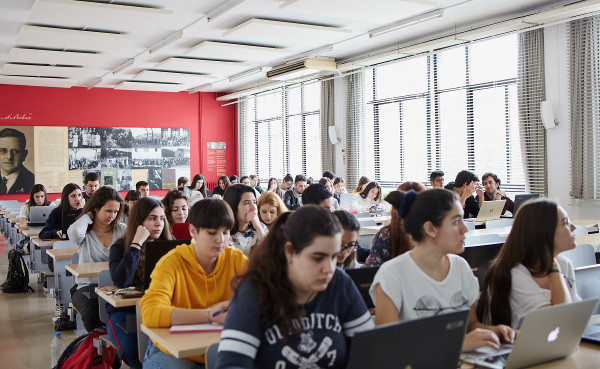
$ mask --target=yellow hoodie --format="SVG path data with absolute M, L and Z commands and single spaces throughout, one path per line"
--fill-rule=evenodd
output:
M 233 292 L 230 283 L 234 276 L 245 272 L 247 259 L 241 250 L 229 246 L 225 248 L 218 258 L 214 271 L 207 275 L 196 258 L 192 240 L 192 244 L 179 245 L 160 259 L 151 275 L 152 281 L 141 301 L 141 309 L 143 324 L 149 327 L 171 327 L 170 319 L 172 311 L 175 307 L 193 309 L 205 309 L 219 302 L 229 300 Z M 195 361 L 204 362 L 204 355 L 188 358 Z M 155 345 L 165 353 L 169 354 L 168 351 L 154 342 Z

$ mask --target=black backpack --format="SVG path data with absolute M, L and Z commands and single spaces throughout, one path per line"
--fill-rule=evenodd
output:
M 6 293 L 35 292 L 29 285 L 29 274 L 26 265 L 22 256 L 22 252 L 14 249 L 11 249 L 8 254 L 9 266 L 6 281 L 1 286 L 2 291 Z

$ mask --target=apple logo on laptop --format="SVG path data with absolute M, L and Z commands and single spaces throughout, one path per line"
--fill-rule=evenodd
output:
M 555 328 L 555 329 L 551 331 L 548 335 L 547 340 L 550 343 L 556 341 L 560 332 L 560 328 L 558 327 Z

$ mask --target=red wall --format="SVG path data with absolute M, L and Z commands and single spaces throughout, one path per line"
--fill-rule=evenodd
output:
M 169 127 L 190 129 L 190 153 L 191 157 L 190 170 L 192 176 L 197 173 L 203 173 L 208 182 L 216 182 L 216 176 L 203 172 L 207 169 L 206 156 L 206 142 L 217 141 L 228 143 L 227 172 L 232 174 L 236 172 L 237 143 L 235 106 L 221 107 L 222 102 L 217 102 L 215 93 L 190 94 L 186 92 L 174 93 L 116 90 L 104 88 L 96 88 L 89 90 L 80 86 L 66 89 L 58 88 L 6 85 L 0 85 L 0 125 L 13 126 L 67 126 L 90 127 Z M 23 201 L 28 196 L 22 195 L 5 195 L 4 198 L 15 198 Z M 29 117 L 31 119 L 5 119 L 16 115 Z M 155 193 L 164 194 L 164 190 Z

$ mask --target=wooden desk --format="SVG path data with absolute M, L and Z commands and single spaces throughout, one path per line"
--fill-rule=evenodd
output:
M 141 330 L 145 333 L 155 342 L 162 346 L 177 358 L 181 358 L 205 354 L 206 350 L 213 344 L 218 343 L 220 340 L 221 332 L 213 332 L 179 333 L 173 334 L 169 333 L 169 328 L 149 328 L 141 324 Z
M 28 229 L 22 231 L 22 234 L 25 235 L 25 236 L 33 239 L 38 237 L 41 231 L 42 230 L 36 229 Z
M 81 278 L 98 278 L 100 272 L 104 270 L 109 270 L 108 262 L 96 262 L 94 263 L 71 264 L 67 264 L 65 269 L 75 276 Z
M 600 233 L 593 233 L 591 234 L 576 236 L 575 239 L 576 244 L 591 244 L 596 250 L 596 252 L 600 252 Z
M 55 242 L 60 241 L 60 239 L 42 240 L 38 238 L 32 238 L 32 244 L 33 242 L 36 246 L 41 247 L 53 246 Z
M 16 224 L 15 227 L 21 232 L 26 231 L 24 230 L 29 230 L 30 227 L 27 225 L 21 226 L 20 224 Z
M 466 237 L 475 236 L 481 236 L 485 235 L 496 234 L 502 237 L 506 238 L 510 232 L 510 231 L 512 227 L 510 226 L 505 226 L 507 227 L 490 228 L 469 230 L 466 234 Z
M 10 216 L 7 218 L 8 220 L 11 224 L 16 224 L 20 222 L 20 218 L 18 216 L 10 217 Z
M 67 260 L 71 260 L 72 256 L 78 252 L 78 248 L 66 248 L 64 249 L 51 249 L 47 250 L 47 254 L 55 261 L 69 259 Z
M 141 299 L 141 297 L 137 298 L 124 298 L 119 295 L 115 296 L 114 294 L 108 295 L 107 296 L 106 291 L 116 290 L 120 288 L 113 286 L 104 286 L 102 287 L 96 287 L 96 292 L 99 297 L 114 307 L 118 308 L 120 307 L 135 306 Z
M 596 219 L 579 219 L 577 220 L 573 220 L 571 223 L 577 226 L 584 226 L 588 229 L 588 233 L 593 232 L 598 232 L 599 230 L 599 226 L 600 220 Z

